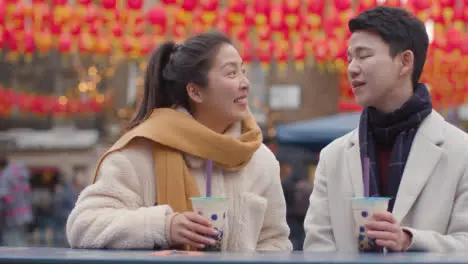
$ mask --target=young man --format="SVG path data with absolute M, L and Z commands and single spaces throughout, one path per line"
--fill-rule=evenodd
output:
M 370 158 L 370 195 L 392 197 L 388 212 L 373 214 L 374 221 L 367 223 L 368 236 L 376 240 L 376 244 L 394 252 L 413 250 L 437 252 L 467 251 L 468 244 L 468 135 L 446 122 L 441 115 L 432 109 L 431 99 L 425 84 L 418 83 L 425 62 L 428 45 L 428 35 L 422 22 L 402 9 L 380 6 L 362 13 L 348 23 L 351 34 L 348 50 L 348 75 L 357 102 L 364 107 L 358 128 L 327 146 L 322 152 L 316 173 L 314 189 L 310 199 L 310 205 L 305 221 L 306 236 L 304 251 L 357 251 L 357 240 L 354 231 L 351 197 L 363 197 L 363 157 Z

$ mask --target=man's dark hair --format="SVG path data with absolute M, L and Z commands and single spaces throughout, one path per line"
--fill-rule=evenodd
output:
M 394 58 L 398 54 L 407 50 L 411 50 L 414 55 L 414 69 L 412 75 L 412 82 L 414 87 L 418 83 L 424 67 L 427 52 L 429 44 L 429 40 L 424 23 L 416 17 L 404 9 L 386 6 L 379 6 L 365 11 L 349 21 L 348 26 L 351 33 L 362 30 L 376 33 L 389 45 L 390 51 L 390 56 Z

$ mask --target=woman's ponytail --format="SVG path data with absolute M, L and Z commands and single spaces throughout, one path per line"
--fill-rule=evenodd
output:
M 151 56 L 148 62 L 146 72 L 144 83 L 144 94 L 142 100 L 136 113 L 129 125 L 127 129 L 132 129 L 146 119 L 152 112 L 155 108 L 168 107 L 172 106 L 174 103 L 172 97 L 169 92 L 167 82 L 163 76 L 163 72 L 168 63 L 177 44 L 173 42 L 165 42 L 156 49 Z

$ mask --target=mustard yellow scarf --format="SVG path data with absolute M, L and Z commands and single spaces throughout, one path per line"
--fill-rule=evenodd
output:
M 187 114 L 170 108 L 160 108 L 153 111 L 149 118 L 122 136 L 101 158 L 96 170 L 94 181 L 101 163 L 106 156 L 113 152 L 124 148 L 135 138 L 145 138 L 154 142 L 153 154 L 155 162 L 155 168 L 157 203 L 170 205 L 175 212 L 192 211 L 192 205 L 189 198 L 201 196 L 195 179 L 191 174 L 183 158 L 183 152 L 204 159 L 210 159 L 216 164 L 228 170 L 236 170 L 241 168 L 249 162 L 252 156 L 262 143 L 262 134 L 253 116 L 250 112 L 248 117 L 242 121 L 242 132 L 239 138 L 217 133 L 203 125 Z

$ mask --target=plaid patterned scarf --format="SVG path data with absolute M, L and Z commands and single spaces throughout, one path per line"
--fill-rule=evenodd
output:
M 380 196 L 380 183 L 379 166 L 377 158 L 377 147 L 391 148 L 391 156 L 388 164 L 386 189 L 384 189 L 385 195 L 393 198 L 389 204 L 389 211 L 392 211 L 402 176 L 409 154 L 414 137 L 420 124 L 432 111 L 432 105 L 429 93 L 425 85 L 421 83 L 417 85 L 413 95 L 401 108 L 389 113 L 383 113 L 372 107 L 365 108 L 362 113 L 359 126 L 359 137 L 361 162 L 366 156 L 370 161 L 370 173 L 369 196 Z

